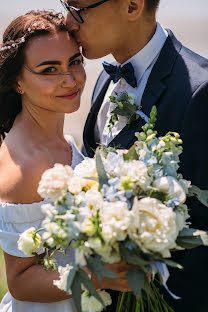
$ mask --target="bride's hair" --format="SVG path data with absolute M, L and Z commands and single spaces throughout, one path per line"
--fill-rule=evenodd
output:
M 18 93 L 15 88 L 16 84 L 16 80 L 22 69 L 25 59 L 24 52 L 28 42 L 31 38 L 61 31 L 67 31 L 63 15 L 52 11 L 40 10 L 42 11 L 32 11 L 15 19 L 11 23 L 6 29 L 3 35 L 3 42 L 0 48 L 0 145 L 5 136 L 5 134 L 9 132 L 17 115 L 22 109 L 21 94 Z

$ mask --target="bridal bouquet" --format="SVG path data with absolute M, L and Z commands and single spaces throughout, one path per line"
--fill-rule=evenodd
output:
M 186 180 L 177 171 L 179 167 L 179 156 L 182 151 L 181 140 L 177 133 L 171 132 L 162 137 L 157 137 L 157 133 L 154 129 L 156 118 L 156 107 L 152 108 L 148 123 L 143 126 L 143 132 L 136 133 L 137 141 L 129 151 L 119 150 L 102 147 L 98 148 L 93 159 L 87 158 L 73 170 L 68 166 L 58 164 L 44 173 L 39 184 L 38 193 L 49 202 L 41 207 L 46 214 L 41 235 L 34 229 L 30 229 L 21 235 L 18 243 L 21 250 L 28 254 L 35 254 L 42 245 L 45 249 L 45 257 L 43 263 L 46 268 L 56 268 L 56 264 L 53 259 L 53 255 L 56 250 L 65 251 L 70 244 L 75 248 L 75 261 L 63 267 L 59 267 L 60 279 L 53 284 L 65 291 L 72 294 L 78 311 L 89 312 L 102 311 L 105 306 L 111 304 L 111 297 L 104 291 L 96 291 L 90 278 L 82 268 L 85 267 L 98 276 L 99 282 L 104 277 L 116 278 L 117 276 L 104 266 L 104 262 L 111 263 L 118 263 L 121 259 L 136 267 L 127 273 L 127 280 L 133 293 L 120 293 L 116 312 L 127 311 L 131 312 L 146 311 L 158 312 L 167 311 L 172 311 L 158 291 L 155 282 L 159 282 L 169 291 L 166 285 L 168 274 L 167 266 L 182 267 L 171 259 L 171 253 L 183 249 L 196 247 L 200 245 L 208 245 L 208 233 L 190 228 L 188 208 L 185 203 L 187 196 L 195 196 L 207 206 L 207 192 L 199 189 Z

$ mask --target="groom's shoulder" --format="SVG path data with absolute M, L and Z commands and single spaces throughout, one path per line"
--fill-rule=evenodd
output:
M 208 75 L 208 59 L 200 55 L 195 52 L 184 46 L 183 45 L 180 53 L 187 65 L 189 65 L 188 64 L 197 68 L 203 72 L 204 72 L 205 75 Z
M 193 92 L 199 88 L 201 86 L 206 84 L 206 88 L 208 88 L 208 59 L 205 58 L 195 52 L 184 46 L 182 46 L 180 53 L 181 56 L 186 67 L 187 73 L 188 73 L 189 81 L 191 88 Z
M 200 55 L 182 44 L 181 43 L 181 47 L 179 51 L 179 56 L 177 59 L 177 64 L 182 68 L 184 64 L 187 71 L 189 78 L 193 81 L 197 81 L 201 83 L 208 81 L 208 59 Z

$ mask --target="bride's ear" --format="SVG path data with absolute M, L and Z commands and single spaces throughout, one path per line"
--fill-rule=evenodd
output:
M 23 88 L 22 88 L 21 84 L 18 80 L 18 78 L 13 87 L 16 92 L 22 95 L 24 92 Z
M 128 20 L 130 21 L 134 21 L 138 20 L 138 19 L 141 15 L 144 9 L 144 0 L 128 0 Z

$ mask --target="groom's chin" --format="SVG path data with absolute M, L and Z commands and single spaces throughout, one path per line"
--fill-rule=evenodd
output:
M 107 55 L 109 54 L 107 53 L 106 53 L 103 51 L 99 51 L 95 49 L 91 48 L 92 49 L 82 47 L 82 53 L 85 58 L 90 59 L 98 59 L 106 56 Z

